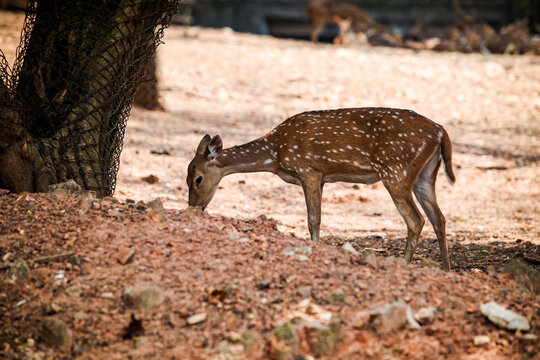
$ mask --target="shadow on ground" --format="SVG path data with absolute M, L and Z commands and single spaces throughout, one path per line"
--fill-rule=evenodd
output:
M 493 270 L 498 270 L 516 259 L 520 259 L 540 271 L 540 246 L 527 241 L 518 240 L 512 243 L 500 241 L 496 241 L 484 244 L 481 243 L 458 241 L 449 246 L 450 259 L 453 271 L 461 272 L 478 271 L 487 272 Z M 354 239 L 350 241 L 351 245 L 360 252 L 368 253 L 372 252 L 379 256 L 389 256 L 402 257 L 405 249 L 405 239 L 397 237 L 368 236 Z M 413 263 L 439 267 L 441 259 L 437 240 L 434 238 L 422 239 L 417 247 L 416 254 L 413 259 Z M 343 245 L 345 240 L 335 237 L 330 237 L 322 241 L 329 245 Z M 460 238 L 471 239 L 475 236 L 471 232 L 468 236 L 459 233 Z

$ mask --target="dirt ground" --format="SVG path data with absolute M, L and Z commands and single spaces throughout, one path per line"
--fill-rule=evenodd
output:
M 539 340 L 492 325 L 478 310 L 481 304 L 492 300 L 524 316 L 531 325 L 530 333 L 540 335 L 540 298 L 529 282 L 519 282 L 502 269 L 516 259 L 540 259 L 540 57 L 421 52 L 376 47 L 343 47 L 235 33 L 228 30 L 173 27 L 168 29 L 158 53 L 160 87 L 166 112 L 154 112 L 134 108 L 128 122 L 115 198 L 93 199 L 87 195 L 43 194 L 4 194 L 0 196 L 0 265 L 11 265 L 0 282 L 0 358 L 62 358 L 293 359 L 366 359 L 467 359 L 537 358 Z M 309 242 L 302 190 L 269 174 L 239 174 L 226 177 L 206 213 L 187 208 L 186 168 L 203 134 L 220 134 L 227 148 L 263 135 L 289 116 L 307 110 L 365 106 L 383 106 L 412 109 L 445 126 L 452 140 L 457 184 L 451 187 L 440 173 L 437 189 L 438 201 L 446 217 L 452 273 L 440 271 L 438 245 L 427 222 L 412 265 L 402 263 L 406 228 L 383 185 L 327 184 L 324 195 L 320 244 Z M 404 301 L 416 315 L 432 306 L 438 311 L 417 330 L 399 326 L 386 333 L 366 313 L 393 301 Z M 0 46 L 12 64 L 22 18 L 6 12 L 0 13 Z M 54 318 L 70 329 L 69 342 L 57 348 L 49 346 L 41 326 Z M 125 290 L 139 285 L 153 285 L 159 301 L 148 308 L 132 306 Z M 17 281 L 10 276 L 14 261 L 68 252 L 74 254 L 53 260 L 29 262 L 29 276 Z M 349 242 L 359 254 L 346 253 L 340 246 Z M 474 345 L 476 336 L 488 335 L 490 342 Z M 154 175 L 154 183 L 142 179 Z

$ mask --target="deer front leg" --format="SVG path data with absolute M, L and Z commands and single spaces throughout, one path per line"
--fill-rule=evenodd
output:
M 301 180 L 306 202 L 308 226 L 312 242 L 319 242 L 319 237 L 321 217 L 321 207 L 323 183 L 322 182 L 322 175 L 313 175 Z

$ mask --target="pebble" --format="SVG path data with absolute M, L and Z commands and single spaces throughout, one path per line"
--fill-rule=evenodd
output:
M 312 288 L 311 286 L 300 286 L 297 290 L 297 294 L 303 297 L 303 298 L 307 298 L 311 296 Z
M 377 309 L 371 312 L 370 316 L 371 316 L 370 320 L 377 334 L 382 335 L 388 334 L 407 326 L 411 329 L 418 329 L 421 327 L 414 318 L 410 307 L 402 301 L 395 301 L 397 302 L 388 303 Z
M 342 247 L 345 252 L 347 252 L 351 253 L 355 255 L 357 255 L 360 253 L 348 242 L 346 242 Z
M 86 314 L 82 311 L 78 311 L 80 312 L 77 312 L 74 316 L 76 320 L 80 320 L 84 319 L 85 315 Z
M 26 261 L 22 260 L 18 260 L 9 265 L 9 267 L 6 272 L 6 276 L 7 280 L 11 283 L 22 280 L 28 277 L 30 271 L 26 262 Z
M 159 155 L 163 155 L 168 156 L 170 155 L 170 151 L 166 148 L 162 146 L 157 146 L 157 147 L 151 150 L 151 154 Z
M 310 246 L 304 246 L 302 247 L 288 247 L 286 248 L 281 252 L 285 255 L 290 256 L 294 256 L 298 254 L 304 255 L 311 255 L 312 253 L 312 247 Z
M 488 302 L 490 303 L 485 303 L 480 306 L 481 311 L 489 320 L 498 325 L 504 328 L 511 330 L 520 330 L 527 331 L 531 328 L 526 318 L 500 305 L 495 302 Z
M 415 313 L 414 318 L 421 324 L 427 324 L 433 322 L 437 310 L 435 307 L 429 306 L 431 307 L 424 307 L 420 309 Z
M 487 344 L 491 341 L 490 337 L 485 335 L 479 335 L 474 337 L 474 344 L 475 346 L 479 346 Z
M 146 205 L 151 208 L 157 210 L 162 211 L 164 210 L 164 206 L 161 199 L 159 197 L 148 202 Z
M 68 180 L 68 181 L 55 184 L 49 185 L 47 189 L 47 192 L 58 194 L 80 194 L 84 192 L 81 186 L 72 179 Z
M 44 310 L 45 314 L 50 315 L 55 314 L 61 311 L 61 307 L 58 305 L 54 303 L 48 303 L 44 304 Z
M 44 342 L 49 345 L 55 347 L 59 347 L 70 346 L 72 341 L 71 332 L 67 326 L 63 321 L 56 319 L 48 319 L 43 322 L 42 327 L 41 337 Z
M 205 313 L 199 313 L 201 314 L 196 314 L 191 316 L 187 319 L 187 323 L 190 325 L 193 325 L 204 322 L 206 320 L 207 316 L 207 314 Z
M 155 184 L 159 183 L 159 178 L 156 176 L 152 174 L 149 175 L 145 177 L 141 177 L 141 180 L 149 184 Z
M 119 249 L 117 260 L 120 264 L 126 265 L 132 261 L 135 254 L 135 249 L 126 247 Z
M 140 285 L 138 286 L 125 288 L 122 298 L 126 306 L 139 309 L 143 308 L 147 309 L 156 307 L 160 306 L 163 302 L 165 297 L 164 293 L 162 289 L 156 286 L 152 285 Z
M 528 334 L 523 334 L 517 337 L 521 340 L 530 341 L 534 341 L 538 340 L 538 336 L 532 333 L 526 333 Z
M 83 290 L 83 287 L 80 285 L 73 285 L 65 289 L 66 294 L 67 294 L 73 297 L 78 297 L 82 294 Z

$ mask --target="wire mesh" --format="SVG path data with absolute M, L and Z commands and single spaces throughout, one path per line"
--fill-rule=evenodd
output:
M 115 187 L 126 124 L 131 108 L 131 103 L 137 86 L 143 79 L 144 64 L 148 61 L 161 41 L 164 31 L 179 6 L 180 0 L 107 0 L 45 1 L 29 0 L 25 20 L 15 62 L 11 71 L 0 51 L 0 76 L 11 97 L 12 105 L 19 115 L 23 127 L 34 143 L 39 153 L 42 166 L 55 182 L 73 179 L 85 188 L 104 196 L 113 194 Z

